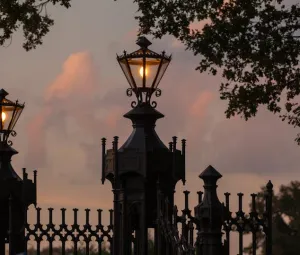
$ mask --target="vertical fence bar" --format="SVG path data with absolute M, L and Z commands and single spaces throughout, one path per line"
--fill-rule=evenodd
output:
M 267 224 L 266 243 L 266 255 L 272 255 L 272 211 L 273 189 L 273 185 L 270 180 L 266 185 L 267 191 L 266 201 L 266 206 Z
M 89 231 L 90 227 L 90 209 L 86 208 L 88 209 L 85 209 L 86 219 L 84 229 L 87 231 Z M 89 255 L 90 253 L 90 238 L 85 235 L 84 240 L 85 238 L 86 246 L 86 255 Z
M 66 253 L 66 244 L 67 238 L 66 234 L 62 234 L 60 238 L 61 238 L 63 250 L 63 255 Z M 65 222 L 65 213 L 66 209 L 65 208 L 61 208 L 62 218 L 62 224 L 60 225 L 60 229 L 63 230 L 64 230 L 66 225 Z
M 28 221 L 28 217 L 27 219 L 28 215 L 28 207 L 26 207 L 25 210 L 25 220 L 24 225 L 25 229 L 29 226 Z M 29 253 L 28 252 L 28 247 L 27 245 L 28 239 L 26 234 L 25 239 L 25 254 Z
M 23 210 L 24 220 L 23 224 L 22 229 L 20 232 L 22 231 L 24 234 L 25 235 L 25 232 L 27 221 L 27 211 L 28 207 L 23 204 Z M 28 180 L 28 173 L 26 173 L 26 168 L 24 168 L 22 169 L 23 177 L 23 182 L 27 180 Z M 26 236 L 25 236 L 24 237 L 23 242 L 24 248 L 23 252 L 26 253 L 27 253 L 27 243 Z
M 253 226 L 252 233 L 252 245 L 253 255 L 256 255 L 257 245 L 257 231 L 256 226 Z M 252 219 L 256 220 L 257 213 L 256 208 L 256 198 L 257 194 L 251 194 L 252 199 L 251 206 L 251 211 L 252 217 L 251 217 Z
M 109 224 L 108 228 L 110 229 L 114 229 L 113 216 L 114 211 L 115 210 L 111 209 L 109 211 Z M 113 239 L 112 237 L 110 244 L 110 251 L 111 255 L 113 255 Z
M 188 197 L 190 192 L 188 191 L 184 191 L 185 207 L 183 211 L 182 220 L 182 234 L 184 238 L 185 241 L 188 242 L 188 238 L 189 228 L 188 224 L 186 222 L 186 216 L 190 214 L 189 206 L 189 202 Z
M 53 245 L 54 237 L 51 237 L 49 241 L 48 239 L 49 245 L 49 254 L 53 254 Z
M 113 241 L 113 255 L 119 255 L 119 251 L 120 239 L 119 241 L 120 233 L 120 222 L 119 203 L 119 178 L 118 171 L 119 173 L 118 164 L 118 137 L 116 136 L 115 135 L 113 143 L 114 159 L 114 191 L 113 189 L 114 197 L 114 216 L 113 223 L 114 221 Z
M 224 246 L 225 252 L 226 255 L 230 255 L 230 227 L 231 229 L 230 225 L 228 226 L 226 226 L 225 231 L 226 238 L 226 242 L 224 243 L 225 247 Z M 225 207 L 228 213 L 229 213 L 230 207 L 229 202 L 230 204 L 230 196 L 231 194 L 227 192 L 225 194 L 224 192 L 225 198 Z M 229 220 L 228 218 L 227 220 Z
M 35 170 L 33 171 L 34 175 L 34 179 L 35 189 L 37 189 L 37 170 Z M 37 192 L 35 192 L 35 201 L 34 205 L 36 208 L 37 203 L 36 205 L 37 199 Z
M 101 179 L 103 185 L 104 184 L 105 178 L 105 167 L 106 151 L 106 138 L 102 138 L 101 141 L 102 139 L 102 175 Z
M 239 193 L 237 194 L 238 196 L 238 205 L 239 209 L 237 214 L 239 219 L 238 220 L 238 221 L 242 220 L 242 217 L 244 213 L 243 214 L 242 203 L 242 199 L 244 194 L 243 193 Z M 239 255 L 243 255 L 243 229 L 238 223 L 239 240 Z
M 73 231 L 77 229 L 79 227 L 78 222 L 78 210 L 77 208 L 73 208 L 74 216 L 73 215 L 74 224 L 72 226 Z M 74 255 L 77 255 L 78 253 L 78 244 L 79 238 L 77 235 L 74 239 Z
M 42 227 L 40 220 L 41 208 L 37 208 L 37 224 L 36 224 L 38 229 L 41 229 Z M 40 243 L 42 239 L 41 236 L 37 236 L 36 240 L 37 246 L 37 255 L 40 255 L 41 250 L 40 249 Z
M 186 162 L 185 164 L 186 160 L 186 139 L 182 139 L 181 141 L 182 143 L 182 153 L 183 167 L 185 170 Z M 183 185 L 185 185 L 186 179 L 185 173 L 184 171 Z
M 96 229 L 102 229 L 103 225 L 102 224 L 102 211 L 104 210 L 100 209 L 97 209 L 98 215 L 98 223 L 96 227 Z M 97 239 L 98 247 L 98 255 L 101 255 L 102 253 L 102 243 L 103 241 L 100 235 L 100 238 L 97 233 L 96 241 Z

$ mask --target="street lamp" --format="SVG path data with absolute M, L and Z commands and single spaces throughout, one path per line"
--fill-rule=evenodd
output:
M 159 54 L 147 48 L 152 44 L 144 36 L 137 39 L 139 49 L 129 54 L 125 50 L 122 56 L 116 56 L 130 86 L 127 90 L 127 96 L 136 95 L 137 101 L 131 102 L 132 109 L 123 116 L 131 120 L 133 129 L 131 134 L 122 146 L 118 147 L 118 136 L 114 137 L 113 148 L 106 151 L 106 139 L 102 138 L 102 182 L 109 180 L 112 184 L 114 196 L 114 215 L 112 255 L 132 254 L 133 232 L 135 237 L 134 248 L 134 253 L 147 255 L 148 229 L 153 227 L 156 241 L 160 231 L 155 223 L 158 215 L 157 205 L 159 201 L 155 195 L 158 187 L 169 202 L 169 211 L 173 210 L 174 198 L 174 192 L 176 184 L 179 180 L 185 181 L 185 139 L 182 140 L 182 150 L 177 149 L 177 140 L 175 136 L 168 147 L 162 142 L 155 130 L 157 120 L 165 116 L 155 109 L 157 103 L 151 100 L 151 95 L 161 96 L 161 91 L 158 86 L 171 60 L 171 56 L 167 56 L 164 52 Z
M 24 108 L 24 104 L 20 104 L 18 101 L 14 102 L 5 97 L 9 94 L 2 88 L 0 91 L 0 254 L 5 254 L 5 243 L 7 239 L 9 243 L 9 254 L 12 255 L 18 254 L 25 251 L 26 240 L 25 239 L 25 228 L 27 208 L 31 204 L 36 204 L 36 170 L 34 173 L 34 181 L 29 179 L 25 169 L 23 169 L 23 179 L 18 176 L 11 164 L 11 157 L 19 152 L 11 147 L 12 143 L 9 139 L 10 136 L 17 136 L 14 128 Z
M 9 94 L 3 89 L 1 89 L 0 92 L 0 142 L 4 144 L 7 143 L 12 146 L 12 142 L 8 140 L 8 139 L 10 135 L 15 136 L 16 136 L 16 131 L 15 133 L 14 128 L 23 110 L 25 105 L 24 104 L 20 104 L 18 101 L 14 102 L 5 97 Z
M 160 54 L 159 54 L 147 48 L 152 44 L 147 38 L 143 37 L 139 37 L 136 43 L 141 48 L 128 54 L 124 50 L 124 54 L 120 56 L 117 55 L 117 60 L 127 79 L 129 83 L 130 87 L 127 91 L 127 96 L 132 96 L 132 91 L 137 96 L 137 102 L 132 102 L 132 108 L 138 104 L 146 103 L 150 104 L 150 100 L 153 93 L 157 96 L 160 96 L 161 91 L 158 86 L 171 60 L 171 55 L 167 56 L 164 51 Z M 156 102 L 151 102 L 152 106 L 156 108 Z

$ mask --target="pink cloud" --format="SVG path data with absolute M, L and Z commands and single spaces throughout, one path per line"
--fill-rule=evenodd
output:
M 63 100 L 72 96 L 85 96 L 92 93 L 95 88 L 95 79 L 93 63 L 91 57 L 88 52 L 80 52 L 71 55 L 65 62 L 63 66 L 61 74 L 50 84 L 45 93 L 45 99 L 48 103 L 55 99 Z
M 80 127 L 88 131 L 94 128 L 90 123 L 91 115 L 90 109 L 94 109 L 93 105 L 94 101 L 93 100 L 96 89 L 96 77 L 92 58 L 88 52 L 80 52 L 71 55 L 64 63 L 61 72 L 53 82 L 46 88 L 44 96 L 44 106 L 38 114 L 32 119 L 28 125 L 28 133 L 30 140 L 28 160 L 28 164 L 37 167 L 45 166 L 47 130 L 52 127 L 57 128 L 65 134 L 66 124 L 66 118 L 73 118 Z
M 189 114 L 190 113 L 192 117 L 196 117 L 200 118 L 204 117 L 205 113 L 207 113 L 207 108 L 209 103 L 211 103 L 214 98 L 214 96 L 212 92 L 210 91 L 204 91 L 203 93 L 202 91 L 193 103 L 189 110 Z

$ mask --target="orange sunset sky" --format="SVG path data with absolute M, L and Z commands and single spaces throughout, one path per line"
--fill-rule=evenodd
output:
M 96 0 L 74 0 L 71 9 L 47 8 L 55 19 L 55 25 L 44 39 L 44 44 L 32 52 L 25 52 L 21 46 L 23 38 L 21 33 L 14 34 L 11 46 L 1 48 L 0 71 L 2 87 L 10 93 L 9 98 L 26 102 L 26 107 L 16 127 L 17 137 L 13 138 L 14 147 L 20 154 L 13 157 L 13 167 L 21 175 L 21 168 L 26 167 L 31 177 L 34 169 L 38 169 L 38 206 L 71 209 L 75 207 L 82 209 L 89 208 L 94 212 L 98 207 L 108 211 L 112 206 L 112 196 L 110 183 L 101 184 L 101 138 L 106 137 L 110 148 L 113 136 L 119 135 L 121 145 L 130 134 L 132 128 L 130 121 L 121 116 L 130 109 L 131 98 L 126 97 L 127 82 L 116 60 L 116 53 L 121 53 L 125 49 L 129 52 L 138 48 L 135 44 L 138 25 L 134 18 L 137 6 L 130 1 Z M 299 148 L 293 140 L 299 131 L 281 122 L 279 118 L 261 108 L 256 118 L 246 122 L 238 117 L 228 120 L 225 117 L 226 102 L 220 101 L 218 91 L 221 78 L 198 73 L 195 69 L 200 59 L 185 51 L 184 46 L 170 37 L 165 37 L 159 41 L 148 37 L 153 43 L 151 49 L 158 52 L 165 50 L 173 55 L 173 60 L 160 84 L 163 94 L 158 100 L 157 109 L 167 116 L 157 122 L 157 132 L 165 143 L 170 142 L 173 135 L 187 139 L 187 180 L 186 187 L 178 183 L 176 197 L 178 205 L 182 206 L 182 191 L 188 188 L 191 192 L 190 203 L 196 205 L 196 191 L 202 189 L 202 181 L 197 177 L 210 163 L 224 176 L 219 182 L 218 195 L 223 201 L 223 193 L 227 191 L 234 195 L 232 209 L 236 211 L 236 193 L 243 192 L 248 200 L 244 203 L 246 207 L 250 198 L 249 194 L 255 192 L 271 178 L 277 191 L 280 184 L 286 184 L 292 180 L 299 179 Z

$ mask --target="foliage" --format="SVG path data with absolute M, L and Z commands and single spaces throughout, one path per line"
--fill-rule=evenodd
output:
M 299 254 L 300 246 L 299 240 L 300 224 L 300 182 L 293 181 L 288 185 L 282 185 L 280 188 L 279 193 L 273 196 L 273 227 L 272 231 L 273 239 L 273 255 L 295 255 Z M 258 193 L 257 202 L 257 209 L 260 215 L 264 210 L 264 200 L 263 198 L 265 190 L 262 187 L 262 191 Z M 264 255 L 266 254 L 263 247 L 265 246 L 264 237 L 260 234 L 258 234 L 257 246 L 262 249 Z M 247 254 L 251 255 L 252 253 L 251 245 L 244 250 Z
M 207 71 L 215 76 L 220 71 L 225 81 L 220 84 L 221 99 L 228 100 L 228 107 L 225 113 L 228 118 L 239 114 L 246 120 L 256 115 L 260 105 L 265 105 L 269 111 L 278 114 L 281 119 L 296 127 L 300 127 L 300 105 L 296 100 L 300 93 L 299 83 L 300 79 L 299 56 L 300 52 L 300 4 L 288 4 L 288 0 L 197 0 L 193 1 L 177 0 L 134 0 L 138 5 L 139 14 L 136 18 L 139 22 L 141 34 L 152 34 L 156 39 L 168 34 L 172 35 L 183 43 L 187 49 L 200 56 L 200 62 L 196 70 L 203 72 Z M 299 134 L 296 142 L 300 143 Z
M 42 44 L 42 39 L 49 31 L 50 27 L 54 24 L 54 20 L 48 15 L 46 7 L 47 7 L 47 4 L 57 5 L 58 4 L 69 9 L 71 0 L 0 0 L 0 45 L 4 46 L 7 41 L 12 40 L 12 34 L 16 31 L 22 28 L 25 40 L 23 46 L 27 51 L 36 48 L 36 46 Z

